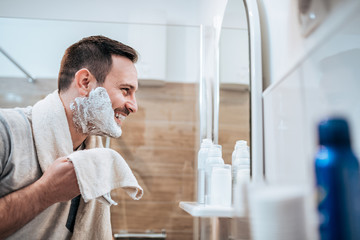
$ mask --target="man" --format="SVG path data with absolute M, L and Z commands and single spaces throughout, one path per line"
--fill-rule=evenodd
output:
M 72 199 L 80 194 L 79 188 L 73 164 L 67 158 L 62 150 L 67 143 L 71 147 L 66 153 L 85 148 L 84 144 L 86 139 L 91 135 L 104 135 L 117 137 L 121 135 L 121 125 L 125 117 L 137 111 L 135 93 L 138 87 L 137 74 L 134 64 L 137 60 L 137 54 L 135 50 L 121 43 L 102 36 L 92 36 L 81 40 L 68 48 L 62 60 L 58 80 L 58 91 L 52 94 L 52 101 L 45 99 L 34 105 L 34 107 L 0 110 L 0 239 L 8 237 L 12 239 L 24 238 L 29 239 L 70 239 L 73 235 L 65 226 L 67 222 Z M 106 99 L 110 99 L 111 104 L 107 105 Z

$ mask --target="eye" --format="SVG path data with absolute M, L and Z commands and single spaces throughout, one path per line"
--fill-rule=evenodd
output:
M 130 88 L 121 88 L 121 89 L 124 94 L 124 95 L 128 95 L 130 91 Z

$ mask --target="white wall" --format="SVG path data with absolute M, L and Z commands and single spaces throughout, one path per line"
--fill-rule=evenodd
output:
M 249 85 L 249 51 L 248 30 L 246 14 L 243 2 L 240 0 L 228 0 L 222 25 L 224 26 L 221 31 L 219 51 L 220 82 L 223 83 L 242 84 Z
M 162 0 L 149 2 L 144 0 L 130 1 L 115 1 L 111 0 L 87 2 L 81 0 L 73 2 L 67 0 L 60 2 L 52 3 L 42 0 L 29 1 L 19 0 L 9 1 L 0 1 L 0 46 L 33 77 L 56 79 L 63 53 L 68 46 L 86 36 L 101 34 L 115 39 L 134 47 L 141 54 L 137 66 L 140 78 L 162 80 L 173 82 L 198 82 L 199 76 L 200 33 L 199 26 L 204 23 L 211 24 L 212 19 L 210 13 L 218 15 L 222 13 L 226 0 L 220 2 L 199 0 L 195 1 L 168 1 Z M 228 33 L 224 33 L 224 38 L 232 42 L 237 41 L 246 45 L 240 44 L 236 45 L 244 48 L 239 51 L 246 54 L 237 55 L 236 61 L 240 61 L 243 66 L 240 72 L 230 64 L 223 64 L 224 69 L 220 72 L 228 74 L 222 78 L 229 82 L 237 82 L 241 76 L 242 83 L 247 82 L 247 57 L 246 15 L 238 13 L 244 11 L 241 1 L 229 0 L 225 22 L 225 27 L 245 30 L 243 34 L 233 34 L 236 38 L 231 37 Z M 24 74 L 0 53 L 0 77 L 24 77 Z M 224 56 L 233 49 L 233 44 L 224 44 Z
M 106 36 L 121 40 L 125 43 L 128 43 L 127 29 L 127 25 L 123 24 L 107 24 L 79 22 L 40 20 L 0 18 L 0 31 L 1 35 L 0 42 L 0 46 L 26 70 L 35 77 L 40 78 L 57 78 L 60 62 L 66 48 L 72 44 L 78 41 L 85 36 L 97 34 L 102 34 Z M 23 77 L 24 75 L 17 69 L 5 58 L 0 54 L 2 57 L 0 64 L 0 77 Z M 7 66 L 13 66 L 8 68 Z
M 190 27 L 186 28 L 179 26 L 174 26 L 167 29 L 167 47 L 166 51 L 167 67 L 166 71 L 167 81 L 172 82 L 197 83 L 199 80 L 199 60 L 200 56 L 199 52 L 200 46 L 199 47 L 200 41 L 200 33 L 198 28 L 194 27 Z
M 303 41 L 300 28 L 298 21 L 296 7 L 297 2 L 289 0 L 279 0 L 275 1 L 267 0 L 258 0 L 259 6 L 259 10 L 261 17 L 261 23 L 263 43 L 263 55 L 264 59 L 263 64 L 263 73 L 266 86 L 282 78 L 296 63 L 301 57 L 304 54 Z
M 169 1 L 163 0 L 155 0 L 151 1 L 145 0 L 108 0 L 96 1 L 78 0 L 74 1 L 70 0 L 55 1 L 39 0 L 34 0 L 30 1 L 24 0 L 0 0 L 0 17 L 6 17 L 43 19 L 78 21 L 109 22 L 122 23 L 163 24 L 163 19 L 157 17 L 158 14 L 166 16 L 167 24 L 177 24 L 195 26 L 200 24 L 199 10 L 200 4 L 200 0 L 173 0 Z
M 101 34 L 115 39 L 134 47 L 140 54 L 140 60 L 137 65 L 140 78 L 185 82 L 198 82 L 199 70 L 199 26 L 201 22 L 200 11 L 200 1 L 184 0 L 167 1 L 163 0 L 148 1 L 144 0 L 128 1 L 121 0 L 87 1 L 82 0 L 76 1 L 67 0 L 55 2 L 40 0 L 29 1 L 21 0 L 5 0 L 0 2 L 0 46 L 28 72 L 36 78 L 57 78 L 61 57 L 68 46 L 86 36 Z M 24 77 L 23 73 L 18 70 L 13 64 L 0 53 L 0 77 Z M 179 36 L 178 32 L 182 32 L 186 44 L 177 40 L 175 36 Z M 174 55 L 177 50 L 181 57 Z M 182 69 L 186 62 L 186 70 Z M 180 74 L 174 75 L 173 70 Z
M 352 103 L 360 100 L 356 89 L 360 89 L 357 79 L 358 69 L 354 64 L 358 59 L 360 44 L 360 32 L 358 28 L 360 20 L 356 15 L 360 7 L 358 1 L 348 1 L 331 11 L 328 17 L 311 35 L 306 37 L 301 35 L 301 30 L 298 23 L 292 23 L 292 20 L 287 21 L 288 17 L 293 18 L 297 13 L 296 9 L 285 11 L 290 5 L 291 1 L 282 0 L 284 5 L 269 5 L 270 1 L 264 0 L 262 4 L 262 23 L 266 22 L 263 31 L 263 39 L 265 47 L 264 62 L 269 70 L 264 73 L 264 78 L 269 80 L 270 86 L 264 91 L 265 115 L 265 148 L 267 152 L 265 156 L 267 168 L 272 169 L 268 174 L 270 178 L 279 182 L 291 178 L 301 183 L 304 179 L 297 178 L 291 171 L 281 172 L 282 164 L 272 165 L 272 161 L 276 162 L 283 158 L 278 156 L 274 152 L 291 154 L 295 154 L 294 159 L 298 159 L 300 150 L 296 151 L 295 147 L 304 148 L 308 152 L 300 153 L 301 157 L 312 157 L 315 151 L 316 139 L 315 128 L 317 123 L 320 119 L 333 114 L 346 115 L 352 125 L 354 149 L 360 155 L 360 127 L 355 117 L 359 115 L 359 109 Z M 286 160 L 288 164 L 295 167 L 304 161 Z M 290 31 L 277 32 L 277 29 L 293 29 Z M 280 134 L 289 134 L 283 141 Z M 293 51 L 290 51 L 292 45 L 296 45 Z M 280 138 L 273 138 L 279 134 Z M 289 51 L 294 53 L 292 56 Z
M 45 78 L 56 79 L 60 65 L 61 58 L 66 48 L 84 37 L 92 35 L 104 35 L 117 40 L 134 47 L 139 52 L 140 56 L 137 66 L 139 73 L 139 78 L 153 79 L 177 82 L 197 82 L 199 73 L 199 27 L 185 26 L 170 26 L 164 25 L 108 23 L 99 22 L 45 20 L 9 18 L 0 18 L 0 46 L 28 72 L 35 78 Z M 17 69 L 13 64 L 0 53 L 0 77 L 24 77 L 24 74 Z
M 248 33 L 247 29 L 226 29 L 222 29 L 220 41 L 219 66 L 220 64 L 220 82 L 225 83 L 242 84 L 249 85 L 249 52 L 248 37 Z
M 338 28 L 341 23 L 346 16 L 337 13 L 337 10 L 342 7 L 341 3 L 352 2 L 357 0 L 339 0 L 311 1 L 318 4 L 317 11 L 320 25 L 311 32 L 306 34 L 303 33 L 302 26 L 300 19 L 297 0 L 279 0 L 275 1 L 267 0 L 257 0 L 259 5 L 259 9 L 261 16 L 261 23 L 263 42 L 263 53 L 264 59 L 263 63 L 264 69 L 264 77 L 265 87 L 285 77 L 289 70 L 295 68 L 300 61 L 308 56 L 320 42 L 328 37 L 334 29 Z M 328 10 L 318 10 L 323 8 Z
M 360 10 L 360 2 L 350 0 L 339 3 L 335 1 L 331 2 L 335 7 L 330 10 L 322 23 L 310 34 L 303 35 L 301 26 L 298 20 L 297 1 L 285 0 L 273 1 L 263 0 L 259 2 L 261 7 L 263 44 L 264 48 L 263 62 L 265 66 L 264 77 L 267 87 L 263 95 L 264 105 L 265 163 L 266 179 L 269 184 L 277 185 L 290 184 L 295 188 L 303 189 L 307 193 L 308 199 L 307 206 L 309 239 L 317 239 L 316 228 L 317 221 L 314 197 L 314 157 L 317 150 L 317 135 L 316 128 L 319 120 L 335 115 L 345 116 L 350 125 L 354 152 L 360 158 L 360 109 L 355 103 L 360 102 L 358 91 L 360 87 L 358 64 L 360 60 L 360 18 L 358 14 Z

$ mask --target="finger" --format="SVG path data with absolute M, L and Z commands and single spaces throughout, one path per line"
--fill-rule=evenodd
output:
M 58 158 L 59 161 L 64 162 L 71 162 L 68 160 L 71 160 L 67 157 L 62 157 Z

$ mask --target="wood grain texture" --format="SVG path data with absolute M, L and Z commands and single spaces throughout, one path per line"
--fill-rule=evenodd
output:
M 194 218 L 189 215 L 179 208 L 179 201 L 195 201 L 196 183 L 196 161 L 199 144 L 198 127 L 198 90 L 196 84 L 167 83 L 160 87 L 140 87 L 137 93 L 139 109 L 137 113 L 127 118 L 123 127 L 123 134 L 121 138 L 111 140 L 111 147 L 122 155 L 132 169 L 140 184 L 144 189 L 144 197 L 138 201 L 131 200 L 122 189 L 113 190 L 112 196 L 120 205 L 111 207 L 112 219 L 112 227 L 114 233 L 122 231 L 135 232 L 143 232 L 147 231 L 160 232 L 165 229 L 168 239 L 173 240 L 192 239 L 194 232 Z M 223 145 L 223 157 L 226 163 L 231 163 L 231 156 L 236 140 L 243 139 L 249 141 L 249 95 L 247 91 L 238 91 L 220 90 L 219 144 Z

